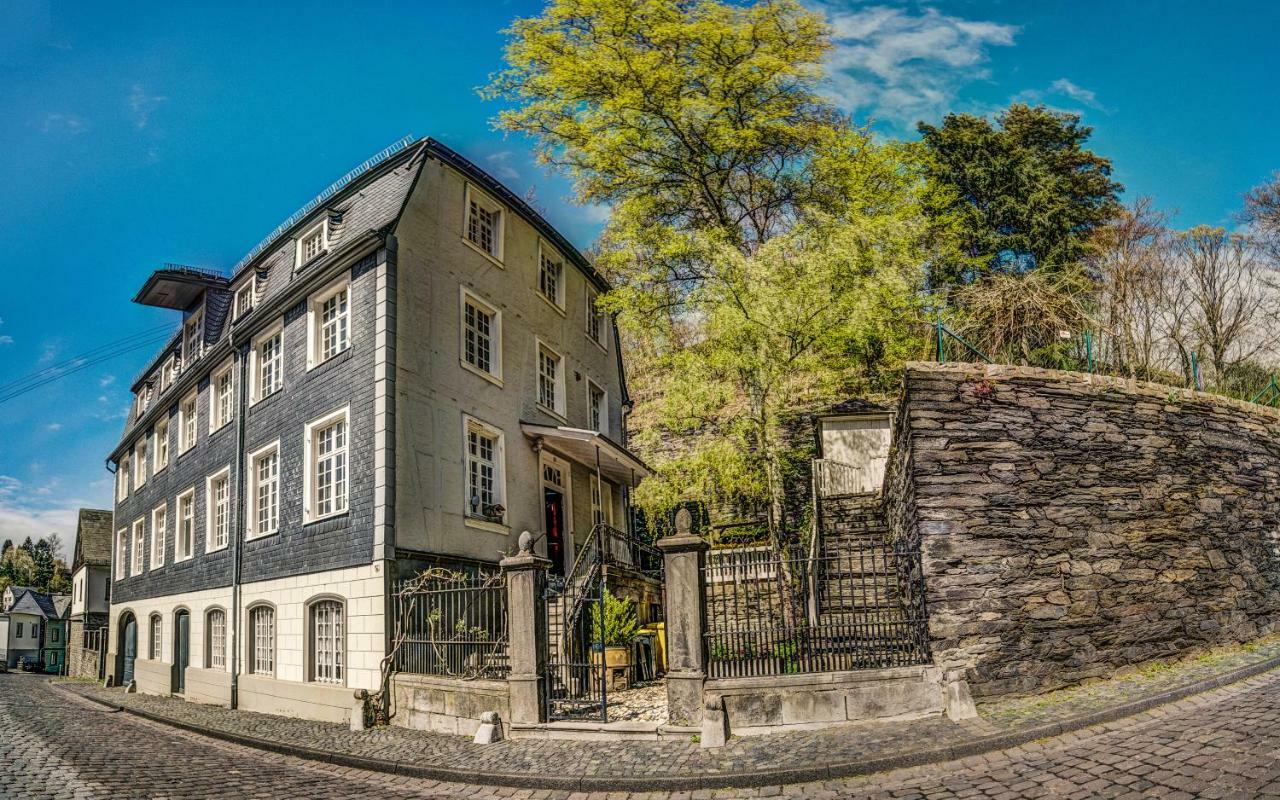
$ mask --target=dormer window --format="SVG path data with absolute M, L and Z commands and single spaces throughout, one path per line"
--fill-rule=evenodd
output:
M 176 356 L 170 356 L 165 359 L 161 365 L 159 372 L 159 392 L 163 392 L 171 385 L 174 375 L 174 367 Z
M 327 249 L 327 219 L 322 220 L 302 234 L 297 241 L 297 249 L 296 266 L 301 267 L 321 255 Z
M 194 313 L 186 324 L 185 333 L 184 363 L 189 366 L 200 356 L 204 344 L 203 309 Z
M 253 309 L 255 300 L 256 278 L 251 278 L 236 290 L 234 304 L 233 318 L 238 319 Z

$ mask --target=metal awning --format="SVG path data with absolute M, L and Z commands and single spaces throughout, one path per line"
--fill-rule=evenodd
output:
M 592 470 L 599 468 L 601 475 L 612 483 L 632 487 L 636 486 L 641 479 L 651 474 L 651 468 L 624 447 L 596 431 L 560 426 L 548 426 L 522 422 L 521 428 L 526 437 Z

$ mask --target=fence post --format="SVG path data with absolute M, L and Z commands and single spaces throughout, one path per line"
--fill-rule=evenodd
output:
M 545 609 L 545 578 L 551 562 L 532 553 L 532 535 L 526 531 L 520 536 L 520 553 L 501 560 L 500 566 L 506 576 L 509 644 L 509 669 L 508 682 L 511 724 L 535 724 L 543 721 L 547 644 L 547 621 Z
M 706 656 L 704 644 L 704 633 L 706 618 L 706 600 L 704 578 L 705 555 L 709 547 L 707 542 L 692 532 L 691 515 L 687 509 L 681 509 L 676 516 L 676 532 L 657 541 L 655 546 L 663 552 L 665 569 L 666 632 L 668 668 L 666 677 L 669 722 L 679 726 L 696 726 L 701 724 L 704 710 L 703 687 L 706 676 Z

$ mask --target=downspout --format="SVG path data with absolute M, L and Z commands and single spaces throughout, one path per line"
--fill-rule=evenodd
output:
M 245 470 L 244 445 L 247 411 L 247 371 L 248 359 L 239 354 L 234 327 L 230 335 L 230 340 L 233 356 L 238 359 L 239 386 L 235 444 L 234 453 L 237 460 L 236 477 L 236 508 L 233 543 L 231 618 L 231 650 L 229 660 L 231 665 L 230 708 L 234 710 L 238 707 L 238 681 L 240 666 L 239 631 L 241 627 L 240 612 L 240 592 L 243 536 L 245 520 Z

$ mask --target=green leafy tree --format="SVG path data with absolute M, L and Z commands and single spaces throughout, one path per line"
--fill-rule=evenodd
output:
M 1081 123 L 1079 115 L 1052 111 L 1042 106 L 1013 104 L 993 121 L 969 114 L 948 114 L 938 126 L 921 123 L 918 127 L 929 156 L 924 163 L 930 190 L 925 197 L 928 215 L 946 222 L 961 240 L 957 256 L 935 260 L 930 280 L 937 286 L 971 282 L 991 272 L 1024 271 L 1037 268 L 1062 271 L 1080 263 L 1086 254 L 1091 233 L 1118 214 L 1121 185 L 1111 179 L 1111 161 L 1085 148 L 1093 129 Z
M 820 406 L 854 389 L 885 386 L 898 362 L 919 352 L 916 306 L 924 244 L 946 240 L 947 223 L 921 215 L 916 192 L 922 187 L 911 146 L 880 144 L 823 100 L 817 89 L 830 39 L 824 19 L 793 0 L 769 0 L 743 6 L 708 0 L 552 0 L 540 16 L 514 22 L 506 52 L 508 67 L 494 76 L 485 94 L 509 103 L 496 120 L 500 129 L 533 137 L 539 159 L 569 175 L 581 203 L 607 203 L 613 210 L 597 250 L 597 262 L 617 287 L 601 304 L 618 315 L 632 366 L 634 444 L 662 473 L 644 484 L 636 499 L 655 513 L 684 498 L 718 496 L 769 504 L 775 536 L 783 492 L 781 476 L 787 456 L 781 424 L 789 413 Z

